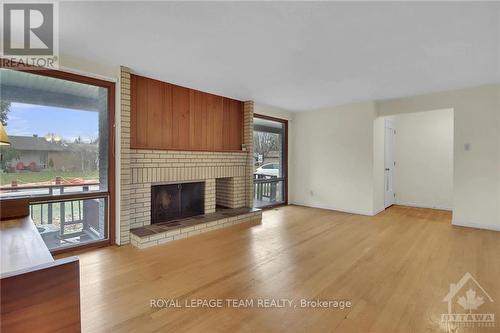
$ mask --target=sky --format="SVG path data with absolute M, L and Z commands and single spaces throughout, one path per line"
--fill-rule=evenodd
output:
M 8 114 L 7 125 L 5 129 L 8 135 L 25 136 L 32 136 L 36 133 L 39 137 L 43 137 L 49 133 L 54 133 L 62 137 L 64 141 L 68 141 L 72 142 L 80 136 L 84 142 L 89 142 L 98 137 L 98 112 L 84 111 L 79 110 L 28 104 L 18 103 L 12 103 Z

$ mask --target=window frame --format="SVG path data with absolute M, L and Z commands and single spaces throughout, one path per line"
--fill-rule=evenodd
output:
M 278 118 L 266 115 L 253 113 L 253 118 L 257 118 L 267 120 L 278 122 L 283 124 L 284 135 L 283 142 L 283 168 L 282 166 L 283 177 L 279 177 L 280 181 L 283 181 L 284 190 L 283 191 L 283 202 L 281 202 L 274 204 L 267 205 L 259 208 L 262 209 L 266 209 L 273 208 L 277 206 L 281 206 L 288 205 L 288 120 L 286 119 Z M 252 180 L 252 188 L 254 185 L 254 180 Z M 252 127 L 252 136 L 253 134 L 253 125 Z
M 99 198 L 104 198 L 107 202 L 107 215 L 105 218 L 107 222 L 108 236 L 105 240 L 86 243 L 85 244 L 65 247 L 51 251 L 52 255 L 88 248 L 92 248 L 106 246 L 115 244 L 115 219 L 116 215 L 115 208 L 116 201 L 115 190 L 115 168 L 116 164 L 115 157 L 115 100 L 116 86 L 115 82 L 82 75 L 59 70 L 40 68 L 36 69 L 35 67 L 6 62 L 0 59 L 0 68 L 18 71 L 43 76 L 101 87 L 107 89 L 108 107 L 108 140 L 109 144 L 108 155 L 108 184 L 106 191 L 101 190 L 97 191 L 55 195 L 25 196 L 21 196 L 14 198 L 0 198 L 1 201 L 14 203 L 18 201 L 28 201 L 30 205 L 36 203 L 59 202 L 73 200 Z M 5 66 L 6 63 L 11 66 Z

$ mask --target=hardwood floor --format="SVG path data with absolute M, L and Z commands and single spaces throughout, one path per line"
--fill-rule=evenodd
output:
M 447 303 L 443 302 L 451 283 L 456 283 L 469 271 L 496 303 L 487 302 L 481 307 L 500 315 L 500 232 L 450 226 L 451 214 L 445 211 L 394 206 L 374 217 L 369 217 L 305 207 L 288 206 L 264 212 L 262 224 L 243 224 L 145 250 L 137 250 L 130 246 L 104 248 L 80 254 L 81 269 L 82 327 L 84 332 L 186 332 L 284 332 L 440 332 L 439 322 L 442 313 L 447 313 Z M 264 298 L 291 299 L 343 299 L 352 301 L 352 307 L 343 309 L 275 308 L 151 308 L 149 300 L 157 298 L 186 300 L 239 298 L 252 299 Z M 486 332 L 499 332 L 500 321 L 496 328 L 480 330 Z

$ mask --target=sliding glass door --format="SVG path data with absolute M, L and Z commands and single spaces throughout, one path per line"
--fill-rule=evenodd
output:
M 57 252 L 63 249 L 91 243 L 110 243 L 111 231 L 114 173 L 113 142 L 114 102 L 114 83 L 58 71 L 46 70 L 21 71 L 2 68 L 0 72 L 1 121 L 7 133 L 11 145 L 0 145 L 1 160 L 0 169 L 0 200 L 29 199 L 31 217 L 50 250 Z
M 254 207 L 261 208 L 287 203 L 287 121 L 266 116 L 254 115 L 254 122 L 253 140 L 254 152 Z

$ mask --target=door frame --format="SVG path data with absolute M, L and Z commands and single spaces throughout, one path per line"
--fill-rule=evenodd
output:
M 105 80 L 83 75 L 68 72 L 61 70 L 49 69 L 17 64 L 13 62 L 6 62 L 0 58 L 0 68 L 3 68 L 43 76 L 66 80 L 106 88 L 108 93 L 108 140 L 109 144 L 108 155 L 108 191 L 89 193 L 64 194 L 55 196 L 25 196 L 17 198 L 7 199 L 0 199 L 14 203 L 27 200 L 30 204 L 51 201 L 60 201 L 102 197 L 104 195 L 108 195 L 107 209 L 108 239 L 74 246 L 70 246 L 59 249 L 51 250 L 53 255 L 85 249 L 101 247 L 115 244 L 115 226 L 116 213 L 115 208 L 116 204 L 115 181 L 116 170 L 115 151 L 115 102 L 116 86 L 115 82 Z M 12 66 L 4 65 L 7 63 Z
M 266 115 L 253 113 L 253 117 L 256 118 L 279 122 L 284 125 L 284 131 L 283 154 L 283 177 L 284 187 L 283 196 L 284 194 L 283 202 L 267 205 L 269 206 L 262 207 L 262 209 L 271 208 L 284 205 L 288 205 L 288 121 L 289 120 Z M 253 120 L 252 122 L 252 141 L 253 139 Z M 254 186 L 253 180 L 252 176 L 252 186 Z
M 395 158 L 395 139 L 396 131 L 394 121 L 386 118 L 384 121 L 384 209 L 388 208 L 396 203 L 394 188 L 395 169 L 396 165 Z M 393 196 L 388 201 L 388 193 L 386 189 L 388 185 L 388 182 L 390 182 L 392 188 L 392 192 Z M 387 165 L 388 152 L 388 148 L 393 151 L 391 153 L 392 159 L 391 163 Z M 388 146 L 387 139 L 389 134 L 392 141 L 392 143 L 389 148 Z M 390 134 L 389 133 L 391 129 Z M 392 171 L 393 172 L 387 172 Z

